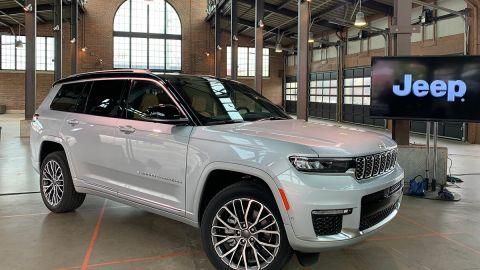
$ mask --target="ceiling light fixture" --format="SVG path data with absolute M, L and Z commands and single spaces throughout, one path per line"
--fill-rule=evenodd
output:
M 232 38 L 234 41 L 238 41 L 238 37 L 235 35 L 234 34 Z
M 70 41 L 70 43 L 74 44 L 76 42 L 76 38 L 72 38 Z
M 220 50 L 222 50 L 222 47 L 219 45 L 217 45 L 217 49 Z
M 275 46 L 275 52 L 278 53 L 282 53 L 283 51 L 282 45 L 279 43 L 278 42 Z
M 20 40 L 16 40 L 15 43 L 15 48 L 23 48 L 24 46 L 22 41 Z
M 16 38 L 14 45 L 15 43 L 15 48 L 22 48 L 24 47 L 23 43 L 20 39 L 20 38 L 19 36 L 17 40 Z M 22 35 L 21 34 L 21 25 L 19 24 L 18 36 Z
M 205 54 L 207 57 L 211 55 L 210 54 L 209 52 L 205 52 Z
M 85 46 L 81 48 L 82 52 L 85 52 L 89 49 Z
M 281 42 L 283 37 L 283 33 L 280 33 L 280 29 L 278 30 L 277 41 L 275 47 L 275 52 L 278 53 L 282 53 L 283 51 L 282 45 Z
M 33 8 L 32 4 L 29 4 L 23 7 L 23 8 L 25 12 L 32 12 L 33 10 Z
M 359 10 L 356 14 L 356 18 L 354 24 L 354 26 L 359 27 L 365 27 L 367 24 L 365 17 L 365 15 L 362 11 L 362 5 L 361 7 L 362 1 L 363 0 L 359 0 Z
M 260 28 L 264 28 L 265 24 L 264 26 L 263 20 L 259 20 L 258 25 Z
M 308 37 L 308 43 L 314 43 L 315 41 L 315 40 L 313 32 L 310 31 Z

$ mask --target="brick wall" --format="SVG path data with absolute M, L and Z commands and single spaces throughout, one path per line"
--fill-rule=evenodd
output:
M 270 49 L 269 56 L 270 54 L 270 62 L 269 64 L 270 70 L 268 78 L 263 78 L 263 84 L 262 95 L 266 97 L 274 103 L 278 105 L 282 105 L 283 99 L 283 84 L 284 62 L 284 53 L 275 53 L 274 49 Z M 222 64 L 220 77 L 227 77 L 227 46 L 230 46 L 229 33 L 223 32 L 221 40 L 221 45 L 223 49 L 220 52 L 220 60 Z M 255 44 L 251 37 L 240 36 L 238 42 L 240 47 L 249 47 L 254 48 Z M 252 88 L 256 87 L 254 77 L 239 77 L 238 80 Z M 213 51 L 210 58 L 214 58 Z
M 22 71 L 0 71 L 0 104 L 7 105 L 7 110 L 24 110 L 25 83 L 25 73 Z M 53 72 L 37 72 L 37 88 L 36 103 L 39 105 L 49 90 L 53 81 Z M 37 27 L 38 36 L 53 36 L 52 27 L 50 24 L 44 24 Z M 11 32 L 7 29 L 0 29 L 3 32 Z M 24 35 L 23 28 L 21 34 Z M 17 31 L 16 27 L 14 31 Z
M 80 16 L 79 28 L 78 53 L 78 72 L 85 72 L 109 69 L 113 69 L 113 24 L 115 13 L 124 0 L 113 0 L 109 1 L 99 0 L 88 0 L 85 16 Z M 175 8 L 180 17 L 182 28 L 182 72 L 189 74 L 214 74 L 214 36 L 209 24 L 205 22 L 207 1 L 203 0 L 169 0 L 170 4 Z M 24 110 L 24 72 L 16 72 L 0 71 L 0 104 L 6 104 L 8 110 Z M 283 58 L 281 54 L 276 56 L 272 50 L 270 78 L 264 80 L 264 94 L 278 104 L 282 103 L 282 84 Z M 70 41 L 70 22 L 64 22 L 63 67 L 63 76 L 70 75 L 71 65 L 71 53 L 72 45 Z M 41 102 L 53 82 L 53 73 L 38 73 L 37 103 Z M 38 36 L 53 36 L 52 24 L 38 25 Z M 221 77 L 226 77 L 226 48 L 221 58 L 223 73 Z M 254 85 L 254 79 L 239 79 L 250 86 Z M 245 38 L 241 40 L 246 47 L 251 39 Z M 228 34 L 224 34 L 225 49 L 228 43 Z M 84 45 L 88 48 L 88 52 L 83 52 L 79 49 Z M 204 54 L 208 51 L 210 56 Z M 85 31 L 82 30 L 85 24 Z

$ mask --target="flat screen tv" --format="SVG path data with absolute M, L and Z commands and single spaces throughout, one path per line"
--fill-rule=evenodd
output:
M 436 121 L 480 122 L 480 56 L 446 56 L 424 57 L 414 56 L 410 57 L 372 57 L 371 97 L 370 116 L 374 118 Z

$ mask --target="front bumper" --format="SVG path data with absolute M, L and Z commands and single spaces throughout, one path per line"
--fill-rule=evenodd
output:
M 394 170 L 386 174 L 361 182 L 356 181 L 352 175 L 325 175 L 301 173 L 292 168 L 278 176 L 277 179 L 284 190 L 290 206 L 287 212 L 289 220 L 284 222 L 286 231 L 290 244 L 294 250 L 305 252 L 317 252 L 330 249 L 340 248 L 357 243 L 372 234 L 393 219 L 397 213 L 402 199 L 401 188 L 389 196 L 388 202 L 391 207 L 388 212 L 375 222 L 373 226 L 361 230 L 361 220 L 365 221 L 365 212 L 362 220 L 362 198 L 389 188 L 400 182 L 403 182 L 404 174 L 403 170 L 397 165 Z M 315 231 L 312 216 L 312 211 L 325 210 L 337 210 L 339 209 L 350 209 L 351 213 L 343 215 L 341 219 L 341 228 L 338 233 L 330 235 L 319 235 Z

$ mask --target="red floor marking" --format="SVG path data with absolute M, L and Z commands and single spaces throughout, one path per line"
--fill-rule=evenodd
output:
M 419 238 L 432 237 L 445 235 L 464 234 L 461 232 L 453 232 L 451 233 L 430 233 L 424 234 L 404 235 L 391 236 L 377 237 L 371 237 L 365 240 L 366 241 L 375 241 L 394 240 L 402 240 Z
M 193 250 L 195 251 L 179 251 L 165 254 L 161 255 L 145 257 L 127 259 L 123 260 L 112 261 L 95 264 L 87 265 L 88 268 L 93 267 L 99 267 L 111 265 L 122 264 L 127 263 L 144 261 L 153 260 L 159 260 L 177 257 L 189 256 L 193 256 L 197 255 L 202 254 L 202 252 L 198 250 Z M 60 268 L 54 270 L 67 270 L 82 269 L 83 266 L 74 266 L 76 267 Z
M 456 244 L 477 254 L 480 254 L 480 251 L 471 247 L 467 245 L 457 241 L 445 236 L 445 234 L 443 234 L 425 225 L 420 224 L 413 220 L 405 217 L 401 215 L 398 215 L 399 218 L 403 219 L 412 224 L 430 231 L 436 234 L 438 234 L 438 236 L 444 239 Z
M 416 221 L 399 214 L 397 216 L 402 219 L 412 224 L 422 228 L 433 233 L 439 234 L 441 233 L 425 225 L 417 223 Z
M 100 229 L 103 218 L 105 211 L 107 200 L 105 199 L 103 206 L 97 219 L 96 225 L 92 234 L 89 246 L 82 265 L 81 270 L 85 270 L 87 269 L 91 254 Z

